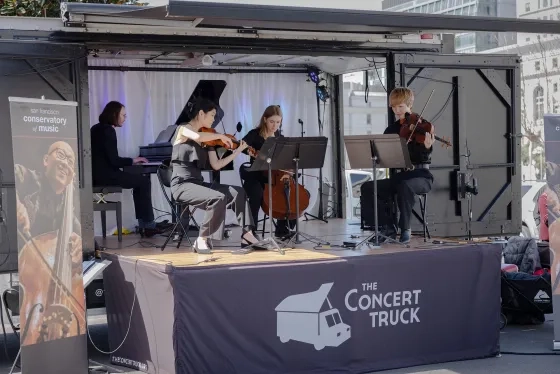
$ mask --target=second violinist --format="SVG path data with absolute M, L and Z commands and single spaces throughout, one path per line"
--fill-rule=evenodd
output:
M 411 161 L 414 166 L 414 170 L 391 170 L 391 179 L 379 180 L 378 185 L 378 198 L 387 201 L 392 201 L 395 194 L 400 215 L 397 223 L 400 230 L 400 242 L 405 243 L 410 242 L 411 232 L 410 220 L 417 195 L 426 194 L 431 191 L 434 178 L 429 169 L 434 140 L 433 127 L 432 125 L 432 133 L 426 133 L 422 142 L 411 140 L 408 144 L 408 149 Z M 389 94 L 389 102 L 397 120 L 385 130 L 383 134 L 400 134 L 402 126 L 411 126 L 415 124 L 400 124 L 407 118 L 406 114 L 411 113 L 414 100 L 414 93 L 409 88 L 396 88 Z M 382 234 L 396 240 L 397 233 L 397 224 L 396 213 L 392 218 L 393 225 L 384 229 Z M 380 236 L 380 242 L 384 241 Z

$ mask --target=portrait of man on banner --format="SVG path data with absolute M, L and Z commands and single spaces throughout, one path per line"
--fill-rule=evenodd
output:
M 20 286 L 22 291 L 20 308 L 22 332 L 21 339 L 22 345 L 30 345 L 84 334 L 86 327 L 82 272 L 82 250 L 81 227 L 75 211 L 79 212 L 78 199 L 79 192 L 76 186 L 76 148 L 69 144 L 77 142 L 57 140 L 46 138 L 26 138 L 25 154 L 15 154 L 16 203 L 18 230 Z M 22 164 L 22 160 L 29 160 L 27 165 Z
M 560 295 L 560 289 L 559 284 L 560 278 L 558 275 L 560 268 L 560 220 L 558 219 L 560 216 L 560 153 L 557 162 L 548 161 L 546 162 L 547 176 L 547 182 L 546 195 L 548 211 L 548 225 L 549 241 L 551 256 L 551 267 L 552 293 L 556 295 Z M 547 156 L 548 157 L 552 151 L 552 149 Z

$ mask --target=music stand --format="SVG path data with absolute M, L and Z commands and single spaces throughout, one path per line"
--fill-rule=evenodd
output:
M 377 168 L 404 169 L 413 169 L 405 139 L 401 138 L 398 134 L 382 134 L 378 135 L 357 135 L 344 137 L 349 162 L 352 169 L 366 169 L 373 166 L 374 192 L 374 214 L 375 232 L 354 247 L 359 247 L 375 234 L 375 248 L 379 248 L 379 235 L 389 241 L 409 247 L 408 245 L 401 243 L 378 232 L 377 182 Z M 370 155 L 370 157 L 364 156 L 365 155 Z
M 276 167 L 277 162 L 275 162 L 276 144 L 278 138 L 272 137 L 268 137 L 265 141 L 258 153 L 251 167 L 247 171 L 255 172 L 260 171 L 268 171 L 268 179 L 272 180 L 272 171 L 273 167 Z M 268 249 L 272 248 L 280 253 L 284 255 L 285 253 L 284 249 L 280 247 L 273 237 L 272 235 L 273 231 L 272 212 L 272 189 L 269 187 L 269 212 L 268 212 L 270 220 L 269 224 L 270 230 L 270 236 L 256 243 L 251 244 L 244 248 L 239 250 L 236 250 L 232 253 L 247 253 L 251 252 L 253 246 L 261 246 L 265 245 Z
M 273 169 L 277 170 L 280 169 L 286 170 L 293 169 L 297 172 L 301 169 L 315 169 L 323 167 L 329 138 L 322 136 L 317 137 L 282 137 L 276 138 L 276 149 L 273 160 Z M 286 244 L 287 247 L 295 238 L 294 244 L 300 244 L 299 235 L 309 240 L 321 244 L 329 245 L 330 243 L 305 233 L 299 231 L 299 219 L 296 219 L 296 228 L 295 233 Z M 296 213 L 299 212 L 299 198 L 298 177 L 295 178 L 296 198 Z

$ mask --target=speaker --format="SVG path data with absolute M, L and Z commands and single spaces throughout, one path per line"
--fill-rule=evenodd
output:
M 374 207 L 374 181 L 368 181 L 361 185 L 360 207 L 361 211 L 361 228 L 368 230 L 375 230 Z M 385 200 L 378 197 L 377 205 L 378 211 L 378 222 L 379 228 L 395 224 L 392 219 L 393 215 L 394 207 L 392 200 Z M 378 182 L 378 192 L 382 183 Z
M 90 283 L 86 289 L 86 308 L 89 309 L 101 308 L 105 307 L 105 302 L 104 285 L 102 279 L 95 279 Z

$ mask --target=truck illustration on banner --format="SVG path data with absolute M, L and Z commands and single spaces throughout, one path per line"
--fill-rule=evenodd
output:
M 337 347 L 350 338 L 351 334 L 350 327 L 342 322 L 338 309 L 333 308 L 328 298 L 328 295 L 334 283 L 325 283 L 320 286 L 318 290 L 311 292 L 289 296 L 279 303 L 275 310 L 277 313 L 277 335 L 282 343 L 293 340 L 314 345 L 316 350 L 322 350 L 325 346 Z M 321 311 L 326 301 L 328 305 L 328 310 Z

